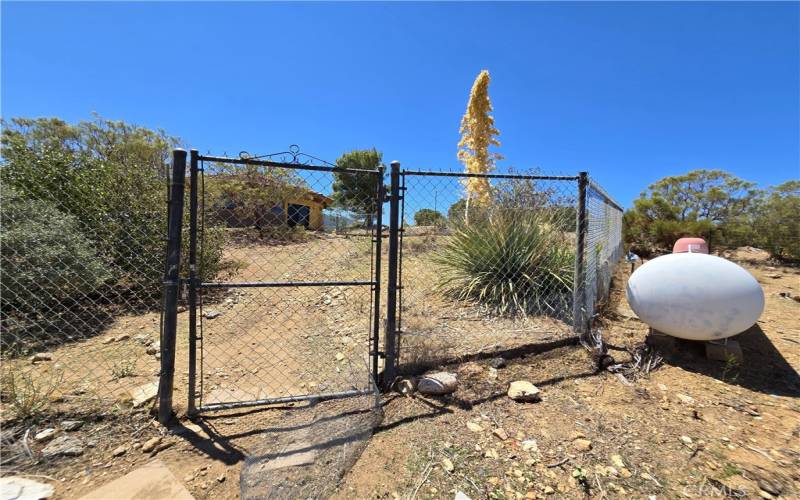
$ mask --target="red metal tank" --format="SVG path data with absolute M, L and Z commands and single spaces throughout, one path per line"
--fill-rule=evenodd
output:
M 672 253 L 698 253 L 709 254 L 708 243 L 702 238 L 691 237 L 681 238 L 675 242 Z

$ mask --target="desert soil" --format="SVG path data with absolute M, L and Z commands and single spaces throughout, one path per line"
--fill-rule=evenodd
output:
M 418 331 L 451 332 L 452 337 L 435 336 L 441 344 L 454 337 L 461 343 L 441 368 L 459 373 L 460 387 L 454 395 L 440 398 L 388 394 L 383 397 L 384 418 L 360 459 L 342 481 L 337 494 L 340 498 L 399 497 L 452 498 L 459 490 L 472 498 L 495 498 L 647 495 L 710 497 L 721 493 L 793 497 L 800 491 L 800 383 L 797 373 L 800 362 L 800 303 L 791 298 L 800 294 L 800 270 L 763 263 L 744 263 L 764 287 L 768 305 L 757 325 L 739 337 L 745 353 L 742 364 L 707 361 L 697 346 L 680 344 L 651 375 L 626 378 L 596 370 L 596 363 L 582 347 L 564 347 L 508 360 L 507 366 L 493 370 L 487 361 L 458 361 L 460 354 L 506 349 L 563 337 L 563 326 L 551 320 L 512 325 L 471 316 L 415 314 L 413 300 L 435 304 L 437 299 L 408 291 L 408 323 Z M 129 389 L 157 381 L 158 360 L 148 353 L 143 336 L 158 340 L 158 313 L 119 318 L 103 335 L 52 351 L 53 361 L 35 365 L 43 375 L 61 360 L 92 368 L 92 377 L 76 378 L 52 396 L 54 411 L 42 419 L 26 423 L 6 421 L 3 430 L 4 454 L 3 475 L 20 474 L 55 485 L 57 498 L 77 498 L 158 456 L 197 498 L 237 498 L 242 460 L 270 440 L 271 433 L 304 421 L 307 403 L 212 412 L 190 422 L 185 416 L 188 378 L 187 337 L 179 338 L 175 387 L 179 424 L 168 430 L 158 426 L 149 408 L 132 409 L 127 401 Z M 205 360 L 202 393 L 205 402 L 345 389 L 367 384 L 365 363 L 369 337 L 369 288 L 305 289 L 285 294 L 241 289 L 208 300 L 204 309 L 220 312 L 218 317 L 204 321 Z M 313 239 L 304 243 L 273 247 L 230 247 L 228 257 L 251 260 L 230 280 L 361 279 L 371 254 L 368 242 Z M 642 344 L 648 330 L 625 305 L 624 294 L 617 285 L 601 328 L 607 341 L 620 348 Z M 41 452 L 48 442 L 33 439 L 40 430 L 51 427 L 82 442 L 82 455 L 43 459 Z M 543 390 L 541 403 L 516 403 L 505 397 L 508 382 L 527 379 Z M 81 395 L 99 386 L 118 394 L 118 401 L 87 409 Z M 424 279 L 431 270 L 410 264 L 407 284 Z M 111 373 L 130 358 L 136 361 L 124 378 Z M 59 430 L 64 420 L 82 420 L 78 430 Z M 610 351 L 619 362 L 628 359 L 625 351 Z M 187 330 L 187 313 L 179 314 L 181 331 Z M 151 451 L 141 451 L 147 442 L 158 442 Z M 436 342 L 419 350 L 438 350 Z M 625 271 L 614 282 L 624 283 Z

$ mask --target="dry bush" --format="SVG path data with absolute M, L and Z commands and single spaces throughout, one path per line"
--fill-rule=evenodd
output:
M 37 377 L 32 373 L 6 369 L 0 377 L 0 400 L 9 411 L 13 420 L 24 420 L 33 419 L 47 412 L 49 408 L 53 394 L 58 390 L 63 381 L 63 371 L 59 370 L 48 371 L 47 376 Z

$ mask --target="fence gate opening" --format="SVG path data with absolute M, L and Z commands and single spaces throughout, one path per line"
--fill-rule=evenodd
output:
M 378 341 L 381 253 L 381 201 L 384 196 L 383 169 L 361 170 L 340 168 L 291 148 L 288 152 L 256 157 L 242 153 L 239 158 L 204 156 L 192 151 L 190 157 L 189 219 L 187 285 L 189 325 L 189 412 L 193 412 L 314 399 L 332 399 L 374 392 L 378 363 Z M 333 215 L 333 184 L 340 186 L 349 213 Z M 211 252 L 222 252 L 222 259 L 208 258 Z M 222 262 L 222 268 L 210 269 L 210 262 Z

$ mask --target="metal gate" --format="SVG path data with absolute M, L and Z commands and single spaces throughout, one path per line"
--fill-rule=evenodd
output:
M 383 180 L 383 169 L 363 170 L 341 168 L 300 152 L 294 145 L 288 152 L 255 157 L 243 153 L 237 158 L 199 155 L 195 149 L 190 154 L 187 292 L 189 331 L 188 412 L 195 412 L 315 399 L 333 399 L 374 392 L 378 361 Z M 346 203 L 359 211 L 348 229 L 326 227 L 326 217 L 333 206 L 332 191 L 335 183 L 357 186 Z M 222 252 L 223 269 L 206 269 L 208 252 Z

